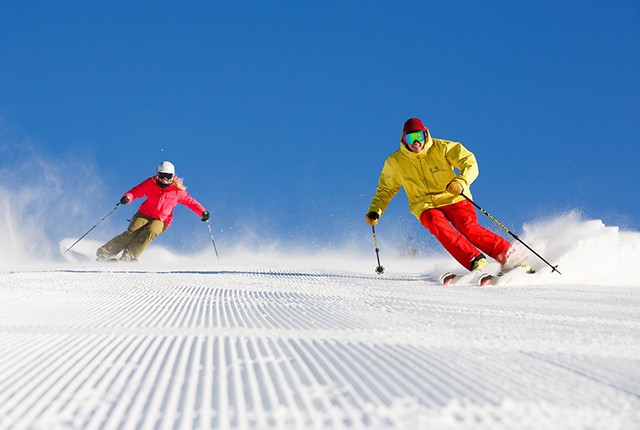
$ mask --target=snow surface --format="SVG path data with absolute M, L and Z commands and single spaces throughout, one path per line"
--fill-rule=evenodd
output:
M 436 277 L 457 266 L 445 255 L 390 258 L 381 245 L 381 258 L 387 272 L 377 277 L 374 251 L 366 258 L 348 253 L 254 253 L 239 249 L 219 249 L 222 262 L 216 262 L 212 249 L 198 256 L 181 256 L 153 245 L 138 263 L 100 264 L 88 261 L 3 262 L 0 278 L 0 429 L 118 429 L 122 428 L 205 429 L 323 429 L 328 428 L 467 429 L 640 429 L 640 276 L 637 267 L 640 255 L 640 235 L 572 214 L 526 226 L 521 236 L 563 272 L 558 275 L 531 257 L 538 274 L 511 273 L 493 287 L 440 287 Z M 71 260 L 94 251 L 99 242 L 84 239 L 75 249 L 81 254 L 66 256 Z M 62 241 L 63 250 L 74 240 Z

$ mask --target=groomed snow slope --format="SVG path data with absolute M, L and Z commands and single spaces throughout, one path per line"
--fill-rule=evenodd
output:
M 310 268 L 217 266 L 213 269 L 148 269 L 143 265 L 89 263 L 0 272 L 0 429 L 134 429 L 245 429 L 395 428 L 400 429 L 640 429 L 640 297 L 635 286 L 589 285 L 585 283 L 553 283 L 549 273 L 490 287 L 442 287 L 429 274 L 389 273 L 379 276 L 361 271 L 326 271 Z

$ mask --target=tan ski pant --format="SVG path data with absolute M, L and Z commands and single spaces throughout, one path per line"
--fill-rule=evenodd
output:
M 165 222 L 136 213 L 133 217 L 126 231 L 112 239 L 97 250 L 97 256 L 103 255 L 108 258 L 114 257 L 122 251 L 127 249 L 133 258 L 137 259 L 151 242 L 159 235 L 163 233 L 166 229 Z

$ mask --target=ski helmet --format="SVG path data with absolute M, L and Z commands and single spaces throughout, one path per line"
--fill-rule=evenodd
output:
M 157 173 L 165 173 L 175 175 L 175 168 L 174 166 L 171 162 L 167 161 L 163 161 L 158 165 L 157 169 Z

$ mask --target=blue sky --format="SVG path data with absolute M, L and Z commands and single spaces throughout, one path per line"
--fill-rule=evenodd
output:
M 0 121 L 4 172 L 29 155 L 11 148 L 17 142 L 28 142 L 35 152 L 54 162 L 81 160 L 94 167 L 102 192 L 83 202 L 92 216 L 105 214 L 126 190 L 152 174 L 158 161 L 172 160 L 193 196 L 211 210 L 216 233 L 228 244 L 246 225 L 270 237 L 303 239 L 322 244 L 362 232 L 363 240 L 370 241 L 370 231 L 361 219 L 369 206 L 385 156 L 398 148 L 402 124 L 409 116 L 421 117 L 435 137 L 460 141 L 477 155 L 481 174 L 471 188 L 478 203 L 517 232 L 524 223 L 578 209 L 588 217 L 635 230 L 640 228 L 640 213 L 635 172 L 639 157 L 637 131 L 640 108 L 640 4 L 636 1 L 543 1 L 458 1 L 325 1 L 59 2 L 3 1 L 0 16 Z M 379 232 L 399 230 L 429 236 L 407 210 L 406 198 L 401 191 L 381 221 Z M 187 210 L 176 212 L 177 222 L 163 240 L 175 243 L 189 231 L 203 228 Z M 112 220 L 123 228 L 134 209 L 129 207 Z M 85 226 L 69 225 L 68 237 L 81 234 Z

